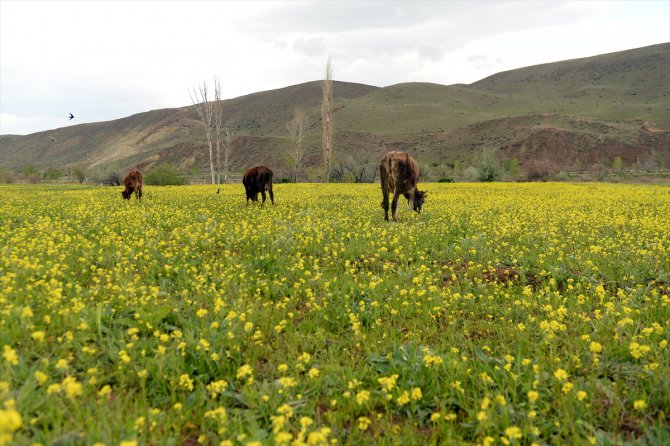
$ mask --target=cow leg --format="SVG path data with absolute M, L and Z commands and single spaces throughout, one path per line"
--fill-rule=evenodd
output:
M 380 175 L 383 198 L 381 205 L 384 210 L 385 214 L 385 221 L 388 221 L 389 199 L 389 194 L 387 174 L 382 164 L 380 167 Z
M 261 206 L 262 208 L 266 200 L 266 193 L 264 189 L 262 191 L 261 189 L 262 201 Z
M 397 189 L 396 187 L 391 205 L 392 214 L 393 222 L 397 221 L 397 217 L 398 211 L 397 206 L 398 208 L 399 191 L 398 187 Z
M 274 205 L 274 201 L 272 185 L 270 185 L 268 189 L 268 190 L 272 204 L 273 205 Z
M 408 203 L 410 211 L 413 211 L 414 209 L 414 201 L 415 189 L 412 189 L 408 194 Z
M 389 193 L 387 189 L 383 189 L 382 191 L 383 195 L 382 206 L 384 210 L 385 214 L 385 221 L 388 221 L 389 201 Z

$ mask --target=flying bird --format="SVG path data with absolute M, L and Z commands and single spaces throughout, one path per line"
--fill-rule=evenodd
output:
M 72 120 L 74 117 L 75 116 L 71 113 L 69 113 L 69 120 Z

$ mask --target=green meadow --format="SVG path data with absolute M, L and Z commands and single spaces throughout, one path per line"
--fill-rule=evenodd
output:
M 225 185 L 217 195 L 213 186 L 146 187 L 142 202 L 121 200 L 120 188 L 31 185 L 0 185 L 0 445 L 301 445 L 398 444 L 531 445 L 596 444 L 662 445 L 670 443 L 670 224 L 670 188 L 662 186 L 573 183 L 421 184 L 429 193 L 421 215 L 410 212 L 403 201 L 397 223 L 384 222 L 379 185 L 276 184 L 276 204 L 246 206 L 242 185 Z

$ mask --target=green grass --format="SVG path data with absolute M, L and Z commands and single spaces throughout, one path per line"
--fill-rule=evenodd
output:
M 285 444 L 296 439 L 310 444 L 483 444 L 508 441 L 512 444 L 667 444 L 670 389 L 669 327 L 670 235 L 666 221 L 670 198 L 668 187 L 594 184 L 426 184 L 429 194 L 422 215 L 411 213 L 401 204 L 399 224 L 384 222 L 378 185 L 275 185 L 276 205 L 245 207 L 241 185 L 223 186 L 218 196 L 212 186 L 146 187 L 142 202 L 121 200 L 118 187 L 0 186 L 0 349 L 0 438 L 7 444 L 120 444 L 125 440 L 142 444 Z

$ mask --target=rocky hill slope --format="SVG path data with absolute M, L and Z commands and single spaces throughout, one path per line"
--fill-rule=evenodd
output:
M 500 161 L 515 159 L 522 167 L 543 161 L 555 171 L 588 170 L 611 164 L 618 156 L 626 168 L 656 170 L 670 167 L 670 42 L 632 50 L 523 68 L 496 74 L 469 85 L 443 85 L 423 83 L 404 83 L 383 88 L 344 82 L 335 82 L 335 164 L 344 174 L 350 166 L 373 165 L 379 155 L 390 148 L 408 150 L 418 158 L 427 177 L 438 178 L 454 167 L 465 166 L 487 151 L 493 151 Z M 18 170 L 30 165 L 40 168 L 82 165 L 92 171 L 110 169 L 124 170 L 133 166 L 149 169 L 157 164 L 170 163 L 185 171 L 206 171 L 208 166 L 205 138 L 191 106 L 181 108 L 154 110 L 113 121 L 84 124 L 22 136 L 0 135 L 0 166 Z M 230 171 L 236 172 L 255 164 L 271 165 L 279 177 L 289 176 L 292 169 L 289 155 L 292 145 L 285 126 L 296 106 L 304 107 L 311 119 L 306 139 L 306 168 L 299 176 L 313 178 L 320 161 L 320 83 L 315 81 L 280 89 L 256 93 L 225 101 L 224 120 L 237 129 Z

